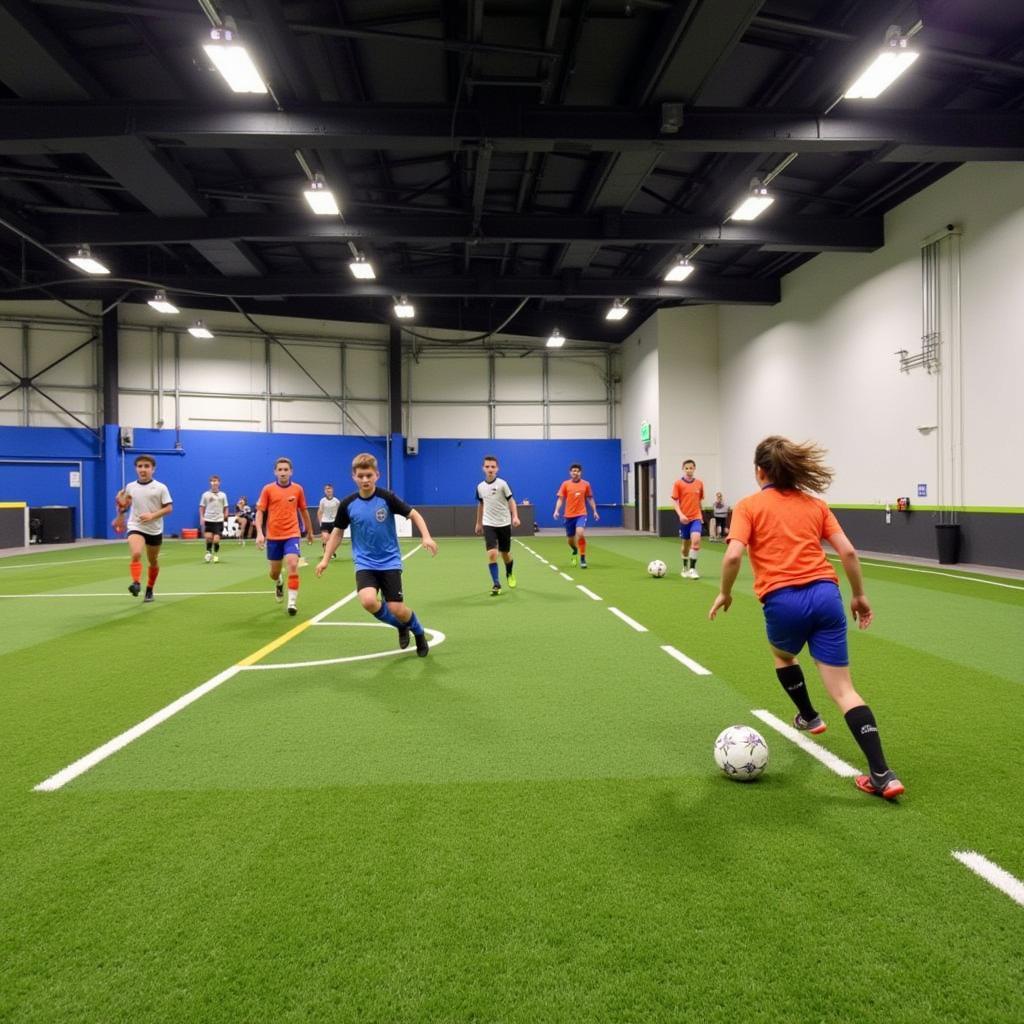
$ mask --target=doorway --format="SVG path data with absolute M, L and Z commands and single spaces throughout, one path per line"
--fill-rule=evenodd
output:
M 636 528 L 638 532 L 651 533 L 657 533 L 657 509 L 656 460 L 653 459 L 635 463 L 635 504 L 637 512 Z

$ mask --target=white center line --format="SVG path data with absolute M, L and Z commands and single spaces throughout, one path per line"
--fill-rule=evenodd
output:
M 119 561 L 124 560 L 126 556 L 124 554 L 115 556 L 106 556 L 94 558 L 84 558 L 71 560 L 51 561 L 41 560 L 30 563 L 23 563 L 12 565 L 0 565 L 0 570 L 7 570 L 41 568 L 49 568 L 55 566 L 84 564 L 94 562 L 115 560 Z
M 953 857 L 993 886 L 1008 896 L 1017 903 L 1024 907 L 1024 883 L 1002 868 L 979 853 L 972 851 L 951 851 Z
M 647 628 L 618 609 L 610 606 L 608 610 L 619 618 L 637 632 L 648 632 Z
M 550 563 L 546 563 L 544 564 L 548 564 L 550 569 L 557 572 L 559 571 L 556 565 Z
M 839 776 L 851 778 L 857 776 L 860 772 L 824 748 L 816 744 L 805 735 L 776 717 L 766 710 L 752 710 L 752 714 L 787 738 Z
M 712 675 L 710 671 L 671 645 L 664 645 L 660 648 L 671 657 L 678 661 L 696 674 L 701 675 Z
M 577 583 L 577 589 L 579 590 L 592 600 L 597 601 L 602 601 L 601 597 L 584 586 Z

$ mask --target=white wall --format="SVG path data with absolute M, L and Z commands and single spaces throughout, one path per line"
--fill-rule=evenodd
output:
M 656 315 L 649 318 L 621 344 L 622 392 L 620 431 L 623 464 L 632 468 L 634 463 L 659 458 L 661 438 L 659 368 L 659 334 Z M 651 444 L 645 448 L 640 441 L 641 424 L 644 420 L 651 424 Z M 633 501 L 634 479 L 630 476 L 627 494 L 624 499 L 627 504 Z
M 783 279 L 783 302 L 772 308 L 728 306 L 720 308 L 721 432 L 726 498 L 732 502 L 753 489 L 751 463 L 755 442 L 772 433 L 817 440 L 827 447 L 838 474 L 828 497 L 837 504 L 876 504 L 906 494 L 916 501 L 916 484 L 928 483 L 929 495 L 920 504 L 934 503 L 937 468 L 937 434 L 923 435 L 915 428 L 937 422 L 937 380 L 922 369 L 900 374 L 896 350 L 920 351 L 921 319 L 920 243 L 950 222 L 962 228 L 962 302 L 965 505 L 1024 507 L 1024 477 L 1017 470 L 1024 444 L 1020 391 L 1024 375 L 1024 291 L 1021 287 L 1021 253 L 1024 249 L 1024 167 L 1020 164 L 970 164 L 959 169 L 886 215 L 886 246 L 875 254 L 823 254 Z

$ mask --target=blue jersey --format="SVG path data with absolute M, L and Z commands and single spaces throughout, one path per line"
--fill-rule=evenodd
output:
M 353 562 L 356 570 L 389 570 L 402 568 L 402 561 L 394 518 L 395 513 L 409 518 L 412 508 L 406 502 L 388 490 L 376 488 L 372 497 L 363 499 L 357 491 L 341 499 L 334 525 L 335 529 L 344 529 L 351 525 Z

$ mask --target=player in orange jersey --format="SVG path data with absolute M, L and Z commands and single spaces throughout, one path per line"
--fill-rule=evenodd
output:
M 600 521 L 595 499 L 589 483 L 582 479 L 582 466 L 576 462 L 570 466 L 570 478 L 564 481 L 557 492 L 557 500 L 553 515 L 554 519 L 558 520 L 564 500 L 565 506 L 565 516 L 564 520 L 567 542 L 572 552 L 570 563 L 574 567 L 578 564 L 581 569 L 587 569 L 585 528 L 587 524 L 586 503 L 589 500 L 595 522 Z
M 257 503 L 256 522 L 256 542 L 259 549 L 266 547 L 270 577 L 275 583 L 275 597 L 280 602 L 284 595 L 284 583 L 281 578 L 282 562 L 286 562 L 288 571 L 288 615 L 297 615 L 297 594 L 299 587 L 298 565 L 301 551 L 299 518 L 303 521 L 307 543 L 313 543 L 313 531 L 303 488 L 292 481 L 292 461 L 282 456 L 275 463 L 275 482 L 264 486 Z
M 679 530 L 682 567 L 680 575 L 684 578 L 699 579 L 696 567 L 700 547 L 703 522 L 701 504 L 704 494 L 702 481 L 694 477 L 696 465 L 694 460 L 688 459 L 682 463 L 683 476 L 674 482 L 671 495 L 680 523 Z
M 834 472 L 823 463 L 824 451 L 812 443 L 798 444 L 774 435 L 763 440 L 755 450 L 754 468 L 760 492 L 742 499 L 734 509 L 727 549 L 723 561 L 720 591 L 709 610 L 709 619 L 729 609 L 744 550 L 748 551 L 754 574 L 754 592 L 763 604 L 766 627 L 778 679 L 797 708 L 794 728 L 819 735 L 827 728 L 811 702 L 797 656 L 807 643 L 829 695 L 843 713 L 847 724 L 868 762 L 869 774 L 857 776 L 855 783 L 860 790 L 894 800 L 905 788 L 886 761 L 873 713 L 852 685 L 847 646 L 847 623 L 836 573 L 826 558 L 821 542 L 826 539 L 838 555 L 852 589 L 851 612 L 861 629 L 868 628 L 874 615 L 864 590 L 860 564 L 855 550 L 826 503 L 808 492 L 823 492 L 831 482 Z

